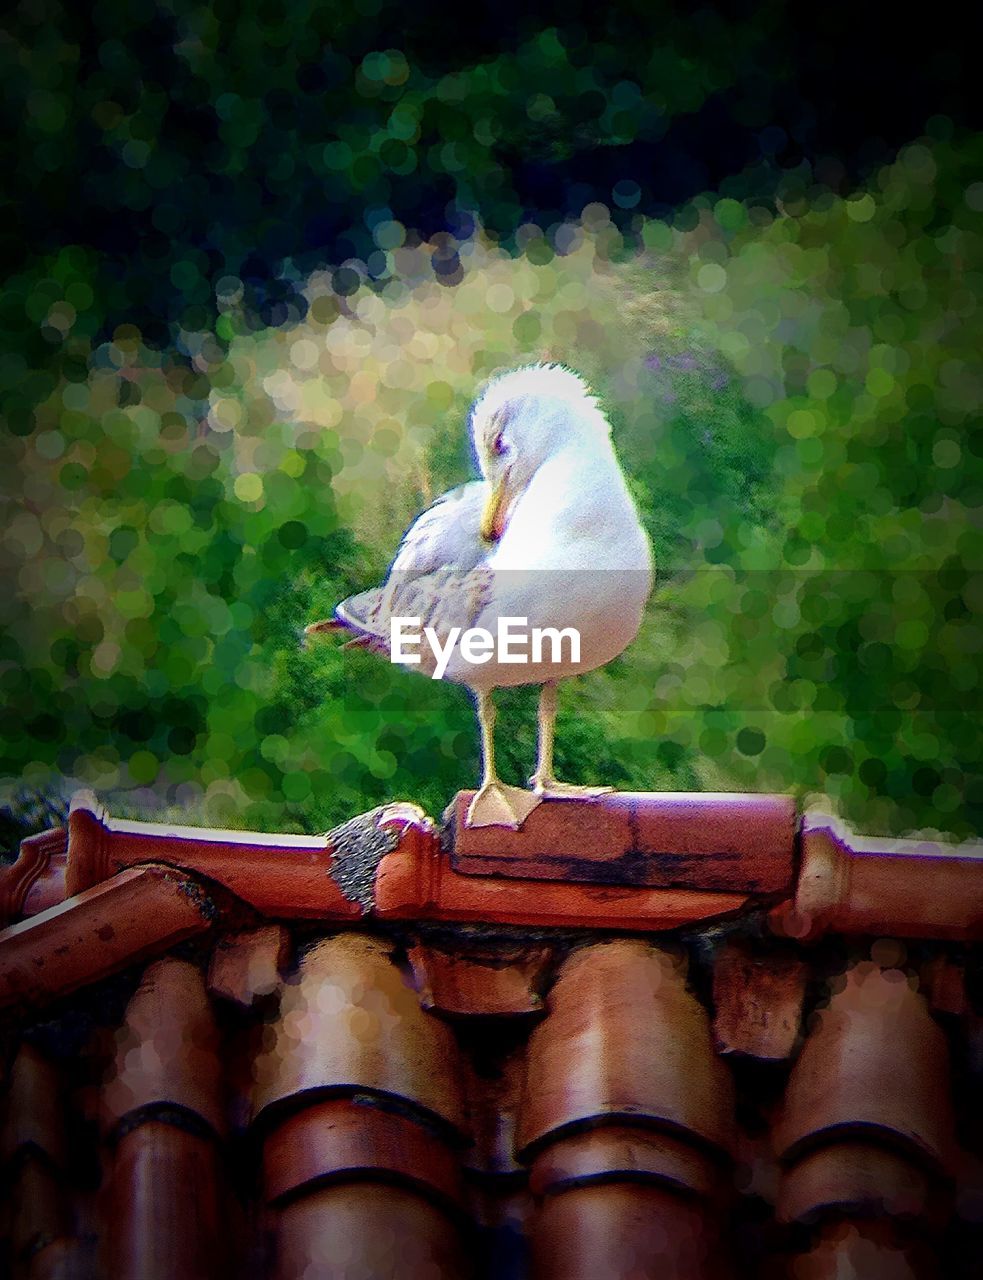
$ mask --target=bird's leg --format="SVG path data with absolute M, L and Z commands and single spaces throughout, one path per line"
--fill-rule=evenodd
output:
M 481 732 L 483 771 L 482 784 L 470 803 L 465 821 L 467 827 L 500 826 L 518 829 L 529 814 L 540 802 L 540 798 L 521 788 L 508 786 L 498 779 L 495 764 L 494 742 L 495 708 L 490 692 L 476 690 L 477 714 Z
M 539 740 L 537 769 L 529 781 L 534 793 L 545 798 L 591 798 L 610 793 L 614 788 L 602 786 L 583 786 L 560 782 L 554 776 L 553 754 L 557 700 L 557 685 L 555 681 L 544 683 L 541 692 L 538 721 L 539 729 Z

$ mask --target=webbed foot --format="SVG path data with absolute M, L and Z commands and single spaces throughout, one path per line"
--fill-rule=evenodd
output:
M 541 797 L 523 789 L 507 785 L 497 780 L 487 782 L 477 791 L 469 806 L 465 820 L 466 827 L 501 826 L 517 830 L 528 816 L 541 802 Z
M 537 773 L 532 776 L 529 781 L 535 795 L 545 799 L 593 799 L 613 792 L 615 788 L 608 786 L 594 786 L 565 783 L 551 777 L 544 777 Z

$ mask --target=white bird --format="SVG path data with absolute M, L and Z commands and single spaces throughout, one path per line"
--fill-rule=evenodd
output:
M 441 677 L 469 686 L 476 697 L 482 744 L 483 779 L 466 815 L 468 826 L 500 825 L 517 828 L 542 799 L 598 796 L 611 789 L 559 783 L 552 772 L 557 680 L 602 666 L 621 653 L 637 634 L 652 584 L 651 550 L 610 441 L 610 424 L 580 376 L 561 366 L 542 364 L 513 370 L 493 380 L 473 404 L 469 427 L 483 479 L 451 490 L 420 515 L 404 536 L 383 586 L 352 596 L 337 606 L 335 619 L 310 625 L 308 633 L 342 628 L 354 634 L 358 643 L 392 655 L 391 619 L 416 618 L 446 647 L 448 640 L 476 627 L 498 636 L 500 619 L 521 619 L 532 637 L 535 628 L 574 628 L 580 637 L 580 657 L 575 662 L 571 643 L 543 644 L 537 661 L 505 661 L 500 647 L 480 660 L 463 652 L 464 642 L 452 652 Z M 493 688 L 541 683 L 538 760 L 530 791 L 502 784 L 495 770 Z M 429 675 L 440 668 L 425 642 L 419 645 L 417 671 Z

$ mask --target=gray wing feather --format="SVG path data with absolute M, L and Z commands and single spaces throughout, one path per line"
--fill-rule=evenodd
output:
M 464 570 L 474 569 L 489 552 L 480 535 L 481 515 L 490 490 L 486 481 L 477 481 L 459 486 L 443 495 L 418 517 L 405 534 L 390 568 L 390 577 L 396 573 L 409 577 L 449 568 Z
M 481 565 L 490 550 L 480 534 L 481 515 L 489 492 L 486 481 L 464 484 L 443 495 L 416 519 L 404 536 L 383 585 L 351 596 L 336 607 L 336 617 L 349 630 L 388 645 L 389 621 L 392 616 L 421 617 L 424 625 L 432 625 L 440 632 L 451 625 L 470 626 L 489 600 L 491 573 Z

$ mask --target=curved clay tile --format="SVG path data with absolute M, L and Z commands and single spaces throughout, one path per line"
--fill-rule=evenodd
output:
M 969 1012 L 971 1005 L 967 988 L 965 964 L 943 954 L 937 954 L 923 964 L 920 973 L 920 987 L 935 1012 L 963 1017 Z
M 939 1272 L 928 1247 L 912 1248 L 899 1239 L 892 1224 L 884 1222 L 845 1222 L 831 1224 L 822 1230 L 812 1248 L 792 1261 L 787 1274 L 795 1280 L 935 1280 Z
M 782 1061 L 793 1056 L 799 1035 L 801 1012 L 809 969 L 801 958 L 786 951 L 757 948 L 742 937 L 727 939 L 716 951 L 713 970 L 714 1038 L 718 1052 L 769 1061 Z
M 522 1152 L 570 1126 L 603 1118 L 649 1123 L 729 1151 L 732 1137 L 732 1085 L 727 1069 L 714 1052 L 707 1013 L 687 988 L 682 968 L 668 955 L 639 940 L 621 940 L 589 946 L 574 952 L 564 963 L 548 999 L 548 1016 L 531 1034 L 527 1057 L 527 1069 L 517 1141 Z
M 290 949 L 290 937 L 283 925 L 272 924 L 226 936 L 218 940 L 211 957 L 208 973 L 208 988 L 211 995 L 224 998 L 244 1008 L 250 1008 L 256 1000 L 276 992 L 281 984 L 280 975 L 285 966 Z
M 0 1136 L 0 1159 L 6 1165 L 26 1149 L 42 1153 L 54 1166 L 63 1168 L 66 1160 L 62 1087 L 62 1078 L 59 1067 L 32 1045 L 26 1042 L 19 1048 L 10 1072 L 3 1109 L 3 1124 Z
M 254 1116 L 289 1098 L 312 1091 L 358 1092 L 363 1090 L 404 1100 L 460 1129 L 464 1112 L 456 1042 L 451 1031 L 440 1019 L 422 1010 L 416 995 L 391 960 L 391 944 L 361 933 L 342 933 L 321 942 L 303 957 L 297 980 L 284 986 L 279 1019 L 268 1033 L 270 1044 L 255 1064 Z
M 651 1181 L 694 1193 L 711 1194 L 719 1182 L 719 1169 L 709 1156 L 686 1141 L 665 1133 L 631 1126 L 605 1125 L 599 1128 L 576 1133 L 548 1144 L 535 1159 L 530 1173 L 530 1187 L 538 1195 L 600 1180 Z
M 223 1256 L 227 1238 L 220 1199 L 221 1170 L 214 1138 L 191 1133 L 172 1124 L 149 1120 L 124 1134 L 114 1152 L 113 1168 L 105 1194 L 103 1234 L 106 1272 L 114 1280 L 217 1280 L 224 1275 Z
M 716 1231 L 711 1213 L 702 1205 L 655 1186 L 603 1182 L 546 1197 L 536 1217 L 532 1235 L 532 1280 L 718 1280 L 727 1274 L 717 1254 Z
M 363 1180 L 372 1177 L 407 1182 L 453 1207 L 461 1207 L 464 1198 L 459 1162 L 446 1143 L 416 1121 L 371 1102 L 334 1097 L 291 1114 L 268 1135 L 263 1150 L 264 1192 L 270 1202 L 295 1193 L 314 1182 Z
M 0 927 L 25 915 L 32 915 L 62 900 L 64 896 L 64 883 L 67 843 L 67 830 L 63 827 L 56 827 L 26 838 L 20 844 L 17 858 L 13 863 L 0 867 Z
M 815 1145 L 873 1134 L 906 1147 L 943 1167 L 950 1166 L 953 1152 L 953 1120 L 949 1081 L 949 1058 L 945 1036 L 932 1017 L 924 999 L 913 990 L 903 970 L 879 968 L 870 961 L 854 966 L 843 976 L 827 1007 L 815 1014 L 815 1024 L 790 1075 L 780 1121 L 775 1134 L 777 1153 L 787 1161 Z
M 272 1280 L 412 1280 L 467 1280 L 471 1273 L 463 1243 L 451 1221 L 431 1202 L 401 1187 L 359 1182 L 324 1188 L 287 1204 L 277 1216 L 274 1240 L 275 1261 L 269 1274 Z
M 35 1151 L 19 1163 L 6 1189 L 7 1206 L 10 1216 L 9 1236 L 12 1256 L 23 1264 L 37 1251 L 66 1234 L 70 1227 L 70 1217 L 63 1187 L 57 1174 Z
M 462 1055 L 467 1098 L 468 1128 L 471 1144 L 462 1154 L 463 1163 L 472 1172 L 500 1177 L 514 1175 L 523 1181 L 527 1170 L 516 1159 L 515 1131 L 525 1071 L 525 1044 L 521 1043 L 503 1052 L 499 1046 L 491 1069 L 478 1069 L 473 1055 Z
M 923 1168 L 898 1151 L 861 1142 L 850 1141 L 822 1147 L 805 1156 L 783 1175 L 775 1214 L 781 1222 L 801 1221 L 834 1211 L 844 1216 L 863 1214 L 885 1214 L 892 1217 L 927 1216 L 930 1204 L 930 1183 Z
M 90 1280 L 96 1271 L 90 1243 L 71 1238 L 59 1238 L 40 1250 L 31 1258 L 30 1280 Z
M 211 928 L 215 908 L 196 882 L 169 868 L 158 866 L 133 867 L 0 933 L 0 1005 L 31 1006 L 88 985 Z
M 793 902 L 779 906 L 771 916 L 776 931 L 799 939 L 830 932 L 967 940 L 983 938 L 983 843 L 959 844 L 871 837 L 855 834 L 836 818 L 817 813 L 804 814 L 801 825 L 801 866 Z
M 127 1008 L 123 1026 L 117 1034 L 115 1062 L 104 1092 L 105 1111 L 111 1125 L 144 1108 L 158 1108 L 163 1104 L 183 1108 L 201 1118 L 216 1132 L 224 1132 L 225 1124 L 220 1090 L 221 1070 L 216 1029 L 202 974 L 194 964 L 168 956 L 149 965 Z
M 553 948 L 541 946 L 514 948 L 503 955 L 504 947 L 489 955 L 472 955 L 449 951 L 427 944 L 419 943 L 410 948 L 409 957 L 424 1008 L 451 1015 L 535 1015 L 543 1013 L 543 1002 L 540 994 L 546 970 L 553 958 Z

